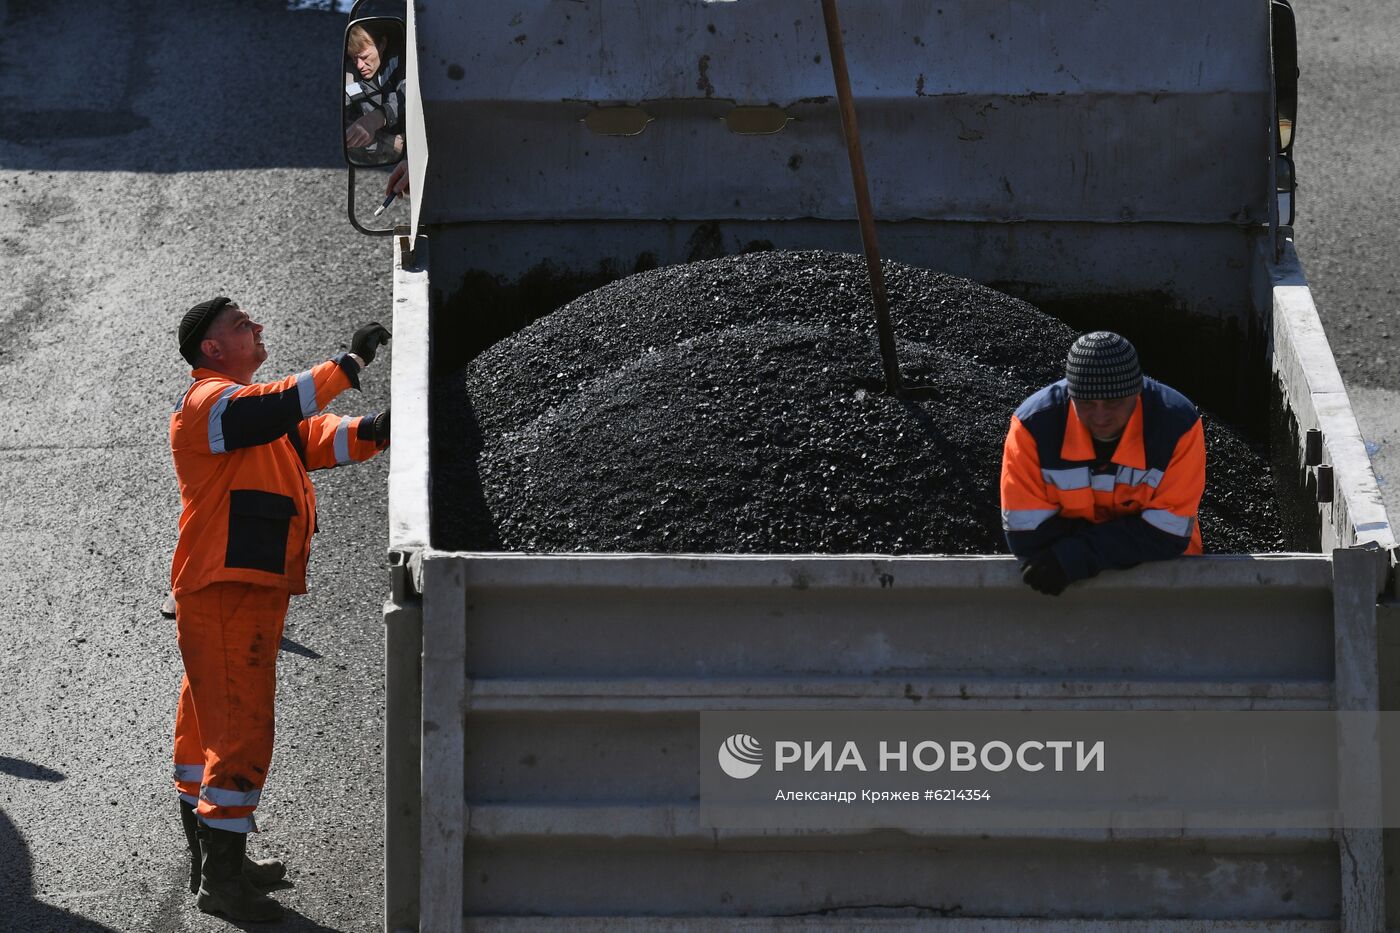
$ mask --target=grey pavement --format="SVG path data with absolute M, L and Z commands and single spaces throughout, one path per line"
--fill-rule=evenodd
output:
M 158 616 L 177 530 L 178 500 L 167 444 L 169 413 L 188 383 L 188 370 L 174 352 L 174 326 L 188 305 L 216 294 L 231 294 L 266 325 L 267 376 L 297 371 L 343 348 L 356 326 L 390 313 L 389 244 L 357 235 L 346 223 L 336 95 L 342 15 L 289 11 L 276 2 L 11 1 L 0 5 L 0 79 L 26 92 L 0 96 L 0 486 L 0 604 L 5 610 L 0 646 L 0 930 L 226 930 L 228 923 L 199 914 L 182 883 L 183 840 L 170 781 L 169 739 L 181 670 L 172 623 Z M 278 741 L 253 849 L 286 858 L 294 886 L 276 895 L 289 910 L 281 929 L 368 931 L 382 926 L 382 602 L 387 592 L 385 495 L 387 457 L 318 476 L 320 530 L 313 549 L 311 595 L 293 601 L 279 673 Z M 379 410 L 388 399 L 388 351 L 331 410 L 351 414 Z
M 183 845 L 169 778 L 170 731 L 180 672 L 172 624 L 157 615 L 176 534 L 177 496 L 166 443 L 168 413 L 188 381 L 172 341 L 178 314 L 215 293 L 235 296 L 267 326 L 268 375 L 294 372 L 340 348 L 357 325 L 390 310 L 389 244 L 356 235 L 345 222 L 335 99 L 341 17 L 267 0 L 0 0 L 0 174 L 0 694 L 0 930 L 221 931 L 229 924 L 197 914 L 183 885 Z M 294 601 L 279 671 L 279 734 L 255 849 L 288 859 L 293 886 L 277 894 L 290 913 L 276 929 L 367 931 L 381 928 L 383 846 L 381 604 L 386 592 L 385 457 L 370 464 L 318 475 L 321 526 L 312 557 L 312 594 Z M 1382 476 L 1391 509 L 1400 515 L 1400 384 L 1391 347 L 1400 337 L 1394 228 L 1398 202 L 1393 168 L 1400 136 L 1390 105 L 1400 84 L 1400 4 L 1299 0 L 1303 78 L 1298 131 L 1299 249 Z M 373 412 L 387 400 L 388 366 L 378 362 L 365 374 L 365 392 L 341 396 L 333 411 Z
M 1295 0 L 1299 32 L 1300 95 L 1295 160 L 1300 189 L 1295 227 L 1297 248 L 1376 468 L 1391 520 L 1400 515 L 1400 367 L 1396 366 L 1400 342 L 1400 247 L 1394 233 L 1400 210 L 1400 189 L 1393 166 L 1400 149 L 1400 124 L 1390 116 L 1400 84 L 1400 4 L 1329 0 Z

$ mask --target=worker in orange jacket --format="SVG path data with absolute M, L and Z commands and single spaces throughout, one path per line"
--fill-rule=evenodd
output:
M 306 592 L 306 567 L 316 520 L 316 499 L 308 472 L 369 459 L 389 444 L 389 411 L 354 418 L 320 413 L 341 391 L 359 387 L 360 374 L 391 335 L 375 322 L 356 331 L 349 352 L 276 382 L 255 385 L 253 375 L 267 357 L 260 326 L 231 299 L 220 297 L 196 305 L 185 314 L 179 326 L 180 352 L 193 368 L 192 381 L 171 415 L 170 441 L 181 497 L 179 536 L 171 573 L 179 644 L 185 671 L 178 702 L 174 746 L 175 782 L 191 857 L 190 884 L 201 910 L 245 921 L 267 921 L 280 916 L 280 906 L 259 889 L 280 880 L 286 869 L 277 861 L 254 862 L 246 856 L 247 833 L 256 830 L 253 815 L 265 782 L 273 751 L 275 668 L 289 597 Z
M 1059 596 L 1071 582 L 1094 576 L 1105 568 L 1124 569 L 1148 561 L 1202 553 L 1197 514 L 1205 483 L 1205 447 L 1201 418 L 1191 401 L 1166 385 L 1143 376 L 1135 348 L 1122 336 L 1101 330 L 1081 336 L 1068 353 L 1065 378 L 1034 393 L 1014 413 L 1004 447 L 1000 486 L 1003 529 L 1012 552 L 1021 560 L 1023 581 L 1041 593 Z

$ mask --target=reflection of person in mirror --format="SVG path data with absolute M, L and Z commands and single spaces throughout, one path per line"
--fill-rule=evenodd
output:
M 399 54 L 386 35 L 374 35 L 362 25 L 354 25 L 347 34 L 346 57 L 345 143 L 352 160 L 366 164 L 381 164 L 399 160 L 403 153 L 404 74 Z

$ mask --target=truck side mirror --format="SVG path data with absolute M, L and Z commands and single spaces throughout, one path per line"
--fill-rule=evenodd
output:
M 404 116 L 406 66 L 404 21 L 398 17 L 374 16 L 352 20 L 346 28 L 343 61 L 343 152 L 348 165 L 357 167 L 380 166 L 397 162 L 404 157 L 405 125 Z
M 1297 106 L 1299 69 L 1298 65 L 1296 24 L 1293 10 L 1288 0 L 1272 0 L 1271 7 L 1273 64 L 1277 123 L 1276 150 L 1279 154 L 1290 155 L 1292 149 Z
M 1275 182 L 1279 221 L 1282 226 L 1292 226 L 1295 214 L 1296 182 L 1291 154 L 1295 133 L 1299 73 L 1297 53 L 1297 36 L 1295 16 L 1289 0 L 1271 0 L 1271 39 L 1276 122 L 1275 155 Z

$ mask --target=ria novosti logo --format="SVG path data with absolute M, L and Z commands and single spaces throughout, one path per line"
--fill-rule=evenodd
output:
M 718 754 L 719 763 L 722 769 L 729 777 L 740 780 L 750 778 L 760 770 L 763 758 L 763 749 L 761 743 L 748 734 L 733 734 L 720 747 Z

